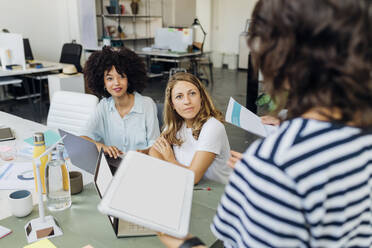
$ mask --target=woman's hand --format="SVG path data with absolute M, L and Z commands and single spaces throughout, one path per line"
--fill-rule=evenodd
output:
M 242 159 L 243 155 L 243 154 L 232 150 L 231 149 L 230 154 L 231 155 L 227 163 L 231 168 L 235 168 L 235 164 Z
M 176 161 L 173 150 L 171 146 L 167 140 L 164 137 L 160 136 L 153 145 L 153 148 L 157 150 L 163 157 L 166 161 L 174 163 Z
M 280 119 L 272 116 L 266 115 L 264 116 L 259 117 L 261 118 L 261 122 L 264 124 L 277 126 L 280 125 Z
M 117 148 L 118 147 L 112 146 L 107 146 L 102 143 L 96 142 L 97 149 L 100 151 L 102 148 L 104 152 L 104 153 L 109 155 L 110 157 L 114 157 L 115 159 L 119 156 L 123 154 L 124 153 Z

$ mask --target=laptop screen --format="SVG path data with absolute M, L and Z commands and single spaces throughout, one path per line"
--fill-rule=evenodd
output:
M 105 156 L 101 155 L 103 154 L 103 150 L 101 150 L 98 157 L 94 180 L 96 187 L 100 197 L 101 198 L 103 197 L 113 177 L 110 167 L 107 161 Z

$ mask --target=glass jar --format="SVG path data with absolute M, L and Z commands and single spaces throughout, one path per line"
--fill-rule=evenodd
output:
M 52 155 L 52 159 L 47 163 L 46 172 L 46 177 L 47 199 L 47 206 L 49 210 L 54 211 L 63 210 L 71 206 L 71 199 L 70 186 L 69 175 L 67 167 L 63 156 L 64 150 L 64 145 L 60 143 L 57 146 L 56 150 L 53 151 Z

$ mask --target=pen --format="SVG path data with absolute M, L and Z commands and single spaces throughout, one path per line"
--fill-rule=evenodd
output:
M 194 190 L 204 190 L 211 191 L 211 188 L 209 187 L 194 187 Z
M 10 170 L 13 165 L 13 163 L 9 163 L 11 164 L 8 164 L 8 166 L 0 175 L 0 179 L 5 176 L 6 173 Z

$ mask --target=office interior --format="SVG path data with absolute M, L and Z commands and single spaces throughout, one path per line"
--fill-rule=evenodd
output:
M 201 41 L 203 37 L 200 27 L 192 28 L 193 19 L 198 19 L 206 33 L 203 51 L 208 54 L 213 65 L 214 86 L 209 85 L 209 90 L 217 106 L 222 112 L 226 111 L 228 100 L 231 95 L 244 106 L 246 102 L 247 72 L 247 47 L 242 47 L 242 36 L 246 29 L 247 22 L 256 1 L 200 0 L 167 0 L 157 1 L 151 0 L 154 10 L 162 12 L 162 27 L 186 27 L 194 29 L 194 40 Z M 80 45 L 85 32 L 82 16 L 86 10 L 83 6 L 99 6 L 101 0 L 94 1 L 86 0 L 49 1 L 47 6 L 44 1 L 38 0 L 18 1 L 2 2 L 0 10 L 0 21 L 2 29 L 7 29 L 13 33 L 19 33 L 30 41 L 33 55 L 38 60 L 55 62 L 59 61 L 63 44 L 74 40 Z M 232 126 L 226 123 L 231 148 L 242 151 L 257 137 Z M 7 106 L 6 110 L 28 119 L 33 119 L 46 124 L 48 104 L 48 96 L 44 96 L 46 104 L 42 117 L 34 118 L 27 100 L 20 101 L 16 106 Z M 143 93 L 153 98 L 157 102 L 162 102 L 167 76 L 152 79 Z M 137 50 L 147 45 L 151 46 L 152 40 L 144 42 L 136 41 Z M 81 59 L 82 66 L 90 53 L 84 50 L 84 44 Z M 126 13 L 130 13 L 130 1 L 125 0 L 119 3 L 125 5 Z M 206 74 L 205 77 L 210 78 L 208 69 L 203 67 L 200 74 Z M 132 47 L 134 42 L 125 40 L 125 46 Z M 146 0 L 140 2 L 140 13 L 145 6 Z M 103 1 L 104 6 L 110 5 L 109 1 Z M 17 9 L 17 15 L 10 14 Z M 129 28 L 123 26 L 124 32 Z M 97 46 L 103 42 L 97 41 Z
M 194 40 L 199 42 L 203 40 L 203 33 L 197 28 L 191 27 L 196 17 L 199 21 L 206 33 L 203 49 L 213 67 L 211 71 L 206 68 L 200 67 L 200 77 L 204 77 L 208 80 L 204 82 L 217 108 L 224 114 L 231 96 L 245 107 L 247 98 L 248 58 L 248 48 L 240 44 L 245 34 L 251 13 L 256 1 L 236 0 L 141 0 L 139 6 L 141 12 L 148 1 L 155 6 L 160 1 L 161 21 L 161 27 L 178 27 L 190 28 L 194 30 Z M 94 48 L 99 49 L 103 44 L 103 37 L 100 37 L 99 29 L 100 21 L 97 13 L 92 12 L 94 25 L 87 24 L 84 18 L 90 8 L 84 6 L 98 6 L 102 2 L 104 7 L 110 4 L 110 1 L 102 0 L 54 0 L 50 1 L 36 0 L 21 0 L 17 1 L 0 1 L 0 29 L 6 29 L 11 33 L 20 34 L 29 40 L 34 60 L 59 63 L 63 45 L 72 41 L 82 45 L 83 49 L 80 62 L 82 67 Z M 43 83 L 42 99 L 36 96 L 32 98 L 32 105 L 27 98 L 14 101 L 10 104 L 0 102 L 0 110 L 7 113 L 45 125 L 47 120 L 50 101 L 51 86 L 48 86 L 48 77 Z M 258 137 L 228 123 L 224 123 L 227 133 L 231 149 L 242 152 Z M 163 102 L 166 83 L 169 76 L 169 70 L 174 66 L 165 66 L 161 69 L 167 72 L 161 76 L 151 78 L 142 94 L 150 97 L 156 102 Z M 124 41 L 124 46 L 137 50 L 152 46 L 154 39 L 133 41 L 133 40 Z M 2 87 L 0 96 L 4 98 L 6 94 L 14 95 L 25 95 L 24 90 L 13 86 L 8 92 Z M 129 35 L 133 32 L 131 25 L 122 21 L 123 32 Z M 129 14 L 131 0 L 119 0 L 119 3 L 124 5 Z M 191 68 L 189 64 L 187 62 L 176 65 L 180 67 Z M 89 91 L 85 86 L 78 88 L 78 92 L 85 91 L 88 95 Z M 61 79 L 52 74 L 52 78 L 62 84 Z M 35 93 L 39 90 L 39 83 L 35 83 Z M 84 83 L 82 74 L 77 80 Z M 90 42 L 97 42 L 96 47 L 92 47 Z M 70 75 L 63 75 L 63 81 L 67 77 Z M 213 76 L 213 82 L 211 82 L 211 72 Z M 71 90 L 75 90 L 77 86 L 73 86 Z M 59 91 L 57 86 L 53 91 Z M 83 43 L 88 41 L 89 45 Z M 75 78 L 76 74 L 70 76 Z M 266 111 L 258 109 L 263 113 Z

